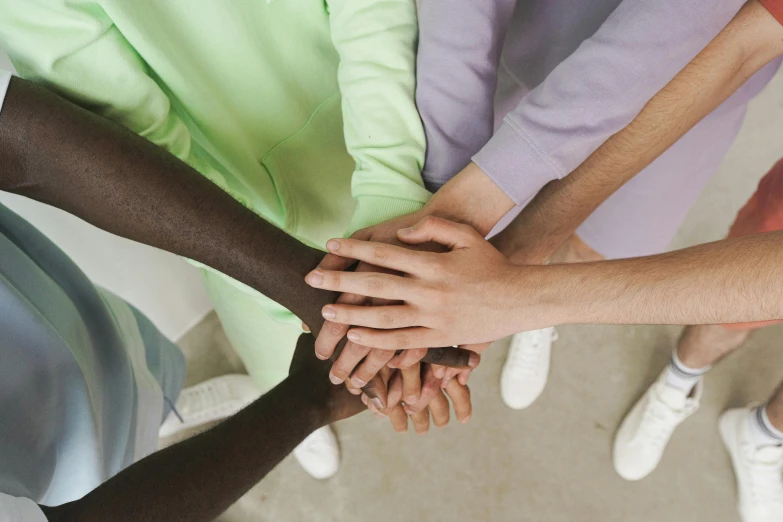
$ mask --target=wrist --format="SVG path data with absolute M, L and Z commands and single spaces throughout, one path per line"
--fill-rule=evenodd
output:
M 506 278 L 503 284 L 507 288 L 515 289 L 515 295 L 510 297 L 516 305 L 513 314 L 513 321 L 517 330 L 522 331 L 579 322 L 574 312 L 578 307 L 574 307 L 574 303 L 580 301 L 575 295 L 579 285 L 578 276 L 570 271 L 572 265 L 512 265 L 510 278 Z
M 433 215 L 455 222 L 469 225 L 486 237 L 505 214 L 514 208 L 514 202 L 475 163 L 471 163 L 437 192 L 421 211 L 422 216 Z
M 330 385 L 325 375 L 321 380 L 306 372 L 298 371 L 289 375 L 281 384 L 281 392 L 285 397 L 286 407 L 295 411 L 299 412 L 306 424 L 309 433 L 330 424 L 328 387 L 317 384 L 321 381 Z
M 559 245 L 554 242 L 548 242 L 542 239 L 536 240 L 528 240 L 522 236 L 518 236 L 510 232 L 505 231 L 492 238 L 491 242 L 495 248 L 503 254 L 512 264 L 520 266 L 531 265 L 542 265 L 546 263 L 558 249 Z

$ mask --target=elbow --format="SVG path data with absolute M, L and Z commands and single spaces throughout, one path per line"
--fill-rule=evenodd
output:
M 738 45 L 741 50 L 742 61 L 741 66 L 743 74 L 749 77 L 773 60 L 783 55 L 783 25 L 757 0 L 750 0 L 744 7 L 732 24 L 736 24 L 734 30 L 738 40 Z

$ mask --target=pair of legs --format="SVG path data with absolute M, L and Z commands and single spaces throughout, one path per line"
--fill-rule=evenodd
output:
M 713 366 L 724 357 L 742 346 L 754 329 L 752 325 L 745 327 L 743 325 L 733 326 L 713 325 L 687 326 L 680 339 L 676 351 L 678 359 L 687 367 L 697 369 Z M 778 431 L 783 431 L 783 381 L 766 403 L 765 408 L 769 421 Z
M 699 369 L 711 367 L 728 354 L 741 347 L 754 329 L 765 326 L 771 323 L 751 323 L 753 324 L 691 326 L 686 328 L 679 341 L 676 352 L 678 360 L 687 368 Z M 783 160 L 780 160 L 765 176 L 761 181 L 756 192 L 740 211 L 729 233 L 729 237 L 734 237 L 783 230 Z M 766 404 L 766 413 L 771 424 L 779 431 L 783 431 L 783 383 Z
M 650 474 L 661 460 L 667 443 L 677 426 L 698 409 L 703 388 L 702 376 L 721 359 L 743 345 L 752 331 L 771 323 L 751 323 L 753 324 L 690 326 L 685 329 L 672 356 L 670 364 L 625 417 L 615 437 L 613 460 L 616 471 L 627 480 L 639 480 Z M 720 418 L 719 431 L 731 458 L 737 480 L 740 514 L 744 522 L 783 521 L 783 387 L 781 385 L 765 405 L 757 408 L 739 408 L 725 412 Z M 739 213 L 729 234 L 734 237 L 783 229 L 783 159 L 763 178 L 756 193 Z

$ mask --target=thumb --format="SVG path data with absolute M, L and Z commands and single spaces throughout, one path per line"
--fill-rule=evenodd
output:
M 428 216 L 412 227 L 399 230 L 397 234 L 399 240 L 409 244 L 419 244 L 432 241 L 448 247 L 452 250 L 473 246 L 477 240 L 483 239 L 474 229 L 467 225 L 459 224 L 440 218 L 432 216 Z

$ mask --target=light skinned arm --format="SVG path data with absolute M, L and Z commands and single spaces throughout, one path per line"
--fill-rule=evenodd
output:
M 783 260 L 783 231 L 726 240 L 654 256 L 624 260 L 542 266 L 521 266 L 513 264 L 470 227 L 430 217 L 414 227 L 400 231 L 400 239 L 412 244 L 434 240 L 449 247 L 451 252 L 438 254 L 414 251 L 396 246 L 345 239 L 330 240 L 328 250 L 346 257 L 384 259 L 379 265 L 406 273 L 406 277 L 381 274 L 348 274 L 318 270 L 308 275 L 306 281 L 314 287 L 404 301 L 404 305 L 381 307 L 354 307 L 336 304 L 325 307 L 323 313 L 331 320 L 356 326 L 347 333 L 350 340 L 383 350 L 439 344 L 477 343 L 497 339 L 513 333 L 568 323 L 643 324 L 715 324 L 783 319 L 783 281 L 779 276 Z
M 606 140 L 631 122 L 648 101 L 662 88 L 719 33 L 741 8 L 743 0 L 718 1 L 714 0 L 665 0 L 654 2 L 643 0 L 624 0 L 593 36 L 588 39 L 520 102 L 519 106 L 506 117 L 503 125 L 468 166 L 436 193 L 424 208 L 408 219 L 395 221 L 397 228 L 409 227 L 427 214 L 470 225 L 483 234 L 488 234 L 501 218 L 517 204 L 526 204 L 550 181 L 565 178 Z M 365 233 L 380 241 L 394 242 L 382 226 Z M 556 212 L 564 212 L 558 208 L 551 216 L 567 220 Z
M 559 247 L 596 208 L 634 176 L 655 160 L 702 119 L 722 103 L 760 69 L 783 52 L 783 28 L 758 1 L 752 0 L 746 4 L 724 30 L 662 90 L 650 100 L 638 116 L 625 128 L 610 138 L 570 175 L 547 185 L 506 229 L 493 239 L 493 243 L 513 261 L 525 264 L 543 262 Z
M 720 32 L 742 6 L 742 0 L 723 1 L 701 0 L 690 2 L 667 0 L 652 3 L 645 0 L 624 0 L 598 31 L 561 64 L 508 115 L 502 128 L 476 156 L 475 160 L 437 192 L 421 211 L 357 232 L 353 238 L 397 244 L 396 230 L 411 226 L 426 216 L 435 216 L 470 225 L 486 236 L 500 219 L 517 204 L 527 203 L 547 182 L 564 177 L 582 162 L 608 138 L 633 120 L 649 99 L 669 81 Z M 563 228 L 573 231 L 583 219 L 584 210 L 574 209 L 575 224 L 571 225 L 569 199 L 559 197 L 546 199 L 546 193 L 542 199 L 546 206 L 535 205 L 524 215 L 536 214 L 524 236 L 525 246 L 547 236 L 551 218 L 555 223 L 568 222 Z M 323 356 L 329 356 L 346 329 L 331 324 L 328 333 L 317 338 L 316 349 Z M 592 195 L 590 205 L 597 205 L 612 193 L 599 198 L 604 189 L 587 179 L 584 193 Z M 545 254 L 535 253 L 546 259 L 560 243 L 560 238 L 541 240 Z M 327 269 L 344 269 L 346 265 L 328 256 L 320 267 Z M 499 240 L 505 247 L 514 232 L 510 231 Z M 359 302 L 354 295 L 349 300 Z

